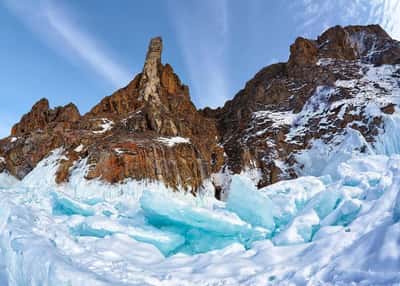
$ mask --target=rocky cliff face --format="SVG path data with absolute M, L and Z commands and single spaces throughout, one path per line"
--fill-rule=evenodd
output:
M 296 177 L 301 171 L 302 166 L 296 161 L 296 155 L 311 147 L 313 142 L 320 139 L 327 144 L 332 144 L 350 128 L 359 131 L 370 143 L 375 140 L 382 125 L 382 113 L 393 113 L 394 107 L 391 96 L 398 87 L 400 68 L 400 43 L 390 38 L 380 26 L 366 26 L 332 27 L 315 40 L 298 38 L 290 48 L 290 57 L 288 62 L 271 65 L 258 72 L 234 98 L 226 103 L 224 107 L 216 110 L 205 109 L 202 113 L 217 120 L 224 148 L 227 155 L 227 166 L 236 174 L 247 168 L 258 168 L 262 173 L 262 178 L 257 184 L 261 187 L 283 179 Z M 367 112 L 368 106 L 372 101 L 381 107 L 381 113 L 371 114 Z M 379 67 L 387 68 L 387 73 L 382 71 Z
M 394 112 L 398 106 L 392 95 L 398 94 L 400 73 L 400 43 L 392 39 L 378 26 L 357 26 L 341 27 L 337 26 L 328 30 L 315 40 L 298 38 L 290 48 L 289 62 L 271 65 L 258 72 L 235 97 L 220 108 L 214 110 L 207 108 L 198 112 L 190 100 L 188 87 L 182 84 L 170 65 L 161 63 L 162 45 L 161 37 L 151 40 L 143 69 L 128 85 L 105 98 L 89 112 L 82 116 L 73 104 L 51 109 L 46 99 L 41 100 L 12 128 L 11 136 L 0 141 L 0 171 L 6 171 L 21 179 L 34 168 L 36 164 L 56 148 L 63 148 L 64 156 L 59 163 L 56 179 L 58 183 L 67 182 L 70 174 L 80 161 L 87 165 L 86 179 L 98 178 L 111 183 L 121 182 L 128 178 L 140 180 L 159 180 L 172 187 L 196 191 L 205 179 L 216 173 L 239 173 L 249 168 L 260 170 L 262 175 L 257 184 L 261 187 L 283 179 L 297 177 L 302 171 L 302 165 L 297 156 L 312 147 L 317 140 L 334 146 L 350 129 L 360 133 L 369 142 L 373 143 L 384 129 L 383 117 Z M 221 189 L 221 182 L 213 181 L 217 190 Z M 379 110 L 371 113 L 371 102 Z M 359 152 L 365 152 L 361 146 Z
M 34 168 L 36 164 L 56 148 L 63 148 L 65 156 L 59 163 L 56 179 L 58 183 L 66 182 L 77 163 L 85 159 L 87 167 L 86 179 L 98 178 L 111 183 L 120 182 L 129 178 L 140 180 L 159 180 L 174 188 L 180 187 L 195 192 L 210 174 L 219 170 L 223 162 L 223 149 L 217 145 L 219 136 L 213 119 L 206 118 L 201 115 L 190 100 L 188 87 L 182 84 L 170 65 L 161 64 L 162 42 L 160 37 L 151 40 L 142 73 L 138 74 L 126 87 L 105 98 L 88 113 L 81 116 L 74 105 L 50 109 L 48 101 L 44 98 L 35 104 L 30 112 L 23 116 L 20 122 L 13 127 L 11 136 L 0 141 L 0 155 L 3 159 L 2 168 L 21 179 Z

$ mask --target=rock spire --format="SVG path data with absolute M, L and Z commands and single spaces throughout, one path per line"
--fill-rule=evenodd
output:
M 151 39 L 148 50 L 140 82 L 141 89 L 140 98 L 142 100 L 149 101 L 158 104 L 161 102 L 159 93 L 160 87 L 160 73 L 161 64 L 162 44 L 162 40 L 160 36 L 155 38 Z

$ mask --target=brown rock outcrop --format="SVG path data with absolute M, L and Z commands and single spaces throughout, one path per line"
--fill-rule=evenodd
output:
M 13 127 L 12 136 L 19 137 L 16 142 L 10 137 L 0 141 L 0 153 L 6 160 L 6 170 L 21 179 L 34 168 L 36 164 L 56 148 L 63 148 L 65 157 L 60 161 L 56 177 L 57 183 L 69 181 L 69 174 L 79 160 L 87 160 L 88 168 L 86 179 L 99 178 L 111 183 L 121 182 L 126 179 L 149 180 L 159 180 L 173 188 L 183 188 L 195 192 L 210 174 L 218 171 L 223 163 L 223 149 L 217 145 L 219 137 L 214 120 L 201 115 L 190 100 L 188 87 L 182 84 L 170 65 L 163 65 L 161 61 L 162 41 L 159 37 L 151 40 L 142 73 L 138 74 L 128 85 L 105 98 L 88 113 L 81 117 L 75 106 L 71 104 L 50 110 L 48 101 L 43 99 L 36 103 L 28 114 L 24 115 L 20 122 Z
M 390 103 L 392 104 L 388 104 L 388 105 L 381 108 L 381 111 L 387 114 L 393 114 L 395 111 L 396 104 Z
M 320 58 L 332 58 L 346 60 L 356 60 L 358 59 L 366 63 L 370 63 L 378 65 L 399 63 L 400 57 L 400 48 L 390 36 L 378 25 L 371 25 L 367 26 L 349 26 L 345 27 L 337 26 L 331 28 L 324 32 L 318 39 Z
M 261 187 L 285 178 L 297 177 L 297 171 L 292 167 L 296 165 L 295 154 L 310 147 L 312 140 L 321 139 L 328 143 L 339 135 L 344 133 L 348 126 L 362 133 L 367 140 L 373 142 L 383 121 L 379 117 L 369 118 L 365 115 L 365 106 L 348 106 L 344 111 L 342 106 L 330 109 L 337 102 L 355 97 L 366 83 L 360 80 L 367 68 L 364 64 L 370 65 L 393 64 L 399 63 L 399 56 L 400 43 L 390 38 L 384 30 L 376 25 L 369 26 L 353 26 L 343 27 L 337 26 L 329 29 L 316 40 L 298 38 L 290 48 L 290 57 L 287 63 L 274 64 L 263 69 L 254 76 L 238 94 L 221 108 L 214 110 L 208 108 L 202 111 L 204 115 L 216 119 L 222 138 L 222 144 L 227 155 L 227 166 L 233 173 L 239 173 L 247 168 L 258 168 L 263 175 L 257 186 Z M 319 108 L 325 108 L 324 113 L 313 115 L 310 119 L 305 118 L 304 133 L 293 131 L 298 123 L 289 121 L 305 108 L 310 108 L 310 113 Z M 348 87 L 336 86 L 336 80 L 353 80 L 358 83 L 354 88 Z M 377 96 L 390 95 L 390 90 L 385 90 L 373 84 L 368 90 L 375 89 Z M 394 112 L 394 106 L 389 105 L 382 108 L 382 112 L 389 113 Z M 312 103 L 312 96 L 327 96 L 318 100 L 318 103 Z
M 11 133 L 12 136 L 23 136 L 24 134 L 28 134 L 36 130 L 42 130 L 46 129 L 50 124 L 52 128 L 72 128 L 72 124 L 76 122 L 80 119 L 80 114 L 76 106 L 71 103 L 63 107 L 58 107 L 54 109 L 49 109 L 49 103 L 47 99 L 42 99 L 35 103 L 30 112 L 23 116 L 20 122 L 13 126 Z
M 36 129 L 43 129 L 47 124 L 47 114 L 49 110 L 49 103 L 47 99 L 42 99 L 35 103 L 30 112 L 22 117 L 21 121 L 12 128 L 11 135 L 16 136 L 26 133 L 28 133 Z
M 312 65 L 316 63 L 318 58 L 318 53 L 317 42 L 306 39 L 300 37 L 296 39 L 295 43 L 291 45 L 290 50 L 289 66 L 290 65 L 302 65 L 300 66 L 308 65 Z

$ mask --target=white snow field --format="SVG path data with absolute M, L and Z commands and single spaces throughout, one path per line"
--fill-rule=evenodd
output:
M 312 148 L 298 155 L 296 160 L 304 166 L 301 178 L 277 183 L 259 190 L 254 187 L 254 173 L 249 171 L 231 177 L 221 174 L 221 178 L 232 180 L 225 203 L 213 199 L 211 182 L 206 182 L 204 189 L 197 197 L 181 192 L 174 192 L 157 183 L 128 181 L 114 185 L 84 179 L 87 164 L 83 159 L 73 171 L 69 183 L 57 186 L 54 181 L 57 163 L 62 157 L 62 150 L 56 150 L 39 164 L 27 177 L 19 181 L 4 173 L 0 174 L 0 286 L 127 285 L 329 285 L 400 285 L 400 154 L 400 115 L 397 107 L 393 115 L 382 114 L 384 125 L 376 143 L 370 145 L 357 130 L 349 128 L 328 145 L 316 139 Z M 375 78 L 391 84 L 392 96 L 373 97 L 369 92 L 369 84 L 362 91 L 369 96 L 360 95 L 357 100 L 364 101 L 371 100 L 367 112 L 374 115 L 388 102 L 399 103 L 400 89 L 396 80 L 385 78 L 386 70 L 381 67 L 380 77 L 370 75 L 369 83 Z M 290 120 L 298 122 L 295 132 L 303 132 L 301 117 L 313 111 L 304 110 L 298 117 Z M 173 144 L 187 143 L 180 139 Z M 341 81 L 341 85 L 355 84 Z

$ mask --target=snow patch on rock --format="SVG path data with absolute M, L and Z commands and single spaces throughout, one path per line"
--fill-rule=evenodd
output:
M 177 144 L 190 144 L 190 140 L 189 138 L 185 138 L 177 136 L 175 137 L 160 137 L 155 140 L 163 144 L 169 146 L 167 147 L 172 147 L 176 145 Z
M 110 130 L 111 130 L 114 125 L 114 122 L 111 120 L 103 118 L 104 119 L 101 119 L 102 122 L 99 127 L 101 128 L 101 130 L 93 131 L 93 133 L 98 134 L 102 134 Z
M 84 146 L 85 145 L 81 144 L 75 148 L 74 151 L 78 153 L 83 151 L 84 147 Z

